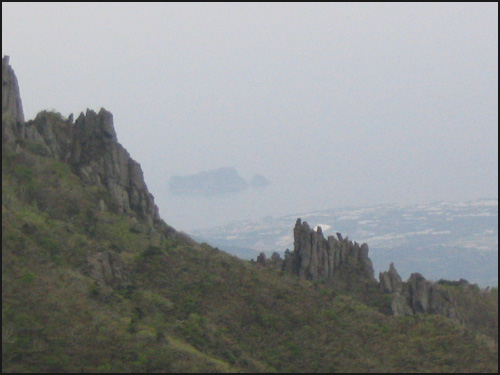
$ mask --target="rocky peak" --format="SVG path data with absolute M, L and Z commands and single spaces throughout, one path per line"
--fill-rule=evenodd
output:
M 151 223 L 160 226 L 162 231 L 172 232 L 172 229 L 159 219 L 158 209 L 144 181 L 142 169 L 118 141 L 114 127 L 112 113 L 102 108 L 98 113 L 88 109 L 85 114 L 81 113 L 74 124 L 71 115 L 69 119 L 65 119 L 58 113 L 44 111 L 38 114 L 34 120 L 25 123 L 17 79 L 9 63 L 9 57 L 5 56 L 2 61 L 2 146 L 19 149 L 19 144 L 32 144 L 40 155 L 56 158 L 70 164 L 74 173 L 78 175 L 87 183 L 104 186 L 111 195 L 116 211 L 133 214 Z
M 113 121 L 113 115 L 108 111 L 103 108 L 102 107 L 98 113 L 87 108 L 85 115 L 81 113 L 75 122 L 75 133 L 77 133 L 79 139 L 86 141 L 100 140 L 102 142 L 117 142 L 117 138 Z
M 332 280 L 337 276 L 343 273 L 357 278 L 363 280 L 375 281 L 372 263 L 368 256 L 368 245 L 364 244 L 360 245 L 345 238 L 338 234 L 337 238 L 330 236 L 325 240 L 320 226 L 317 230 L 311 229 L 307 222 L 303 222 L 299 217 L 296 222 L 294 230 L 294 251 L 285 254 L 283 269 L 288 270 L 292 273 L 304 278 L 312 280 L 324 279 L 328 280 Z
M 390 266 L 389 271 L 379 273 L 380 288 L 383 293 L 390 294 L 392 298 L 391 301 L 391 307 L 393 315 L 398 316 L 403 316 L 414 315 L 413 310 L 409 302 L 409 295 L 403 292 L 404 284 L 393 263 L 391 263 Z
M 103 108 L 97 113 L 91 110 L 87 110 L 85 116 L 82 112 L 75 122 L 72 133 L 72 145 L 69 161 L 74 171 L 86 182 L 105 186 L 114 199 L 119 211 L 126 213 L 134 211 L 152 222 L 159 219 L 158 209 L 154 203 L 153 197 L 149 192 L 143 178 L 143 173 L 139 163 L 132 159 L 126 149 L 118 142 L 114 127 L 112 114 Z
M 389 271 L 379 273 L 379 277 L 381 290 L 385 293 L 399 293 L 403 290 L 403 285 L 402 280 L 397 271 L 393 263 L 391 263 L 390 266 Z
M 9 56 L 4 56 L 2 60 L 2 143 L 21 137 L 22 133 L 21 127 L 24 123 L 24 115 L 17 78 L 12 68 L 9 64 Z

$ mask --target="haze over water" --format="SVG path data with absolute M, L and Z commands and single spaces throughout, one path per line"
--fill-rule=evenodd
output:
M 65 115 L 102 107 L 112 112 L 119 141 L 142 166 L 147 184 L 165 221 L 183 231 L 233 221 L 348 206 L 365 206 L 392 203 L 428 203 L 443 200 L 463 201 L 498 197 L 498 3 L 18 3 L 2 3 L 2 8 L 2 54 L 9 55 L 19 81 L 26 119 L 32 119 L 40 110 L 53 109 Z M 268 178 L 272 185 L 261 191 L 247 190 L 241 193 L 208 199 L 168 195 L 168 181 L 174 175 L 187 175 L 229 166 L 234 167 L 247 180 L 258 173 Z

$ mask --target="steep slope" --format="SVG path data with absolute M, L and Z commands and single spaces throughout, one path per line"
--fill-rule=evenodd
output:
M 369 289 L 347 293 L 337 291 L 320 279 L 310 280 L 269 267 L 262 267 L 240 260 L 206 244 L 197 244 L 163 223 L 144 182 L 140 168 L 117 142 L 108 111 L 88 112 L 74 122 L 56 113 L 43 112 L 33 121 L 24 122 L 17 81 L 5 57 L 3 63 L 3 88 L 10 99 L 2 109 L 2 367 L 5 372 L 388 372 L 431 371 L 496 372 L 498 368 L 497 344 L 492 336 L 483 336 L 442 316 L 421 314 L 396 318 L 380 312 L 386 301 L 376 299 Z M 484 308 L 498 312 L 497 290 L 478 297 Z

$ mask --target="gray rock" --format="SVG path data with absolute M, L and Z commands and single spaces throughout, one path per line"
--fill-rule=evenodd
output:
M 381 289 L 384 293 L 401 293 L 403 289 L 403 284 L 402 280 L 395 267 L 392 262 L 390 265 L 389 271 L 383 272 L 379 274 L 380 285 Z
M 430 284 L 421 274 L 417 273 L 412 273 L 408 281 L 409 295 L 411 298 L 411 307 L 414 313 L 421 313 L 428 312 L 430 308 Z
M 448 292 L 437 283 L 433 283 L 427 280 L 419 273 L 413 273 L 405 284 L 403 283 L 392 262 L 389 271 L 380 273 L 380 287 L 383 293 L 391 294 L 392 300 L 391 305 L 392 311 L 395 316 L 407 316 L 421 313 L 430 314 L 437 314 L 446 316 L 456 322 L 462 321 Z
M 72 127 L 63 119 L 61 115 L 53 112 L 42 111 L 36 116 L 35 120 L 26 123 L 26 128 L 30 128 L 32 131 L 27 131 L 26 138 L 44 145 L 48 151 L 49 155 L 57 158 L 63 161 L 67 161 L 71 153 L 72 141 Z
M 141 167 L 118 142 L 114 128 L 112 114 L 102 108 L 98 114 L 88 109 L 85 115 L 81 114 L 75 122 L 70 160 L 73 170 L 85 180 L 90 183 L 104 186 L 113 197 L 119 211 L 124 213 L 135 212 L 141 217 L 153 222 L 159 219 L 158 210 L 153 197 L 149 192 L 145 183 Z
M 285 254 L 284 269 L 301 277 L 312 280 L 317 280 L 321 279 L 332 280 L 339 272 L 344 271 L 347 275 L 348 271 L 354 271 L 351 273 L 361 280 L 366 280 L 375 281 L 372 263 L 368 256 L 368 247 L 366 244 L 360 245 L 345 238 L 345 240 L 339 232 L 337 235 L 338 239 L 332 236 L 327 239 L 324 238 L 321 227 L 316 230 L 312 230 L 306 222 L 302 222 L 300 218 L 298 218 L 294 230 L 294 251 Z
M 17 78 L 12 68 L 9 64 L 9 56 L 4 56 L 2 60 L 2 144 L 12 142 L 17 139 L 24 139 L 24 135 L 22 125 L 25 123 L 22 103 Z
M 302 223 L 300 217 L 296 222 L 294 230 L 294 251 L 295 261 L 293 262 L 298 268 L 298 276 L 301 277 L 311 279 L 312 277 L 310 273 L 311 251 L 311 241 L 310 234 L 311 230 L 306 222 Z
M 403 293 L 403 288 L 404 286 L 402 280 L 395 267 L 392 262 L 390 265 L 389 271 L 383 272 L 379 274 L 380 288 L 382 292 L 391 294 L 392 299 L 391 304 L 391 308 L 394 316 L 406 316 L 414 314 L 407 295 Z
M 133 214 L 157 226 L 157 230 L 168 235 L 173 235 L 175 231 L 160 220 L 157 207 L 145 184 L 141 167 L 129 154 L 118 141 L 114 127 L 112 114 L 103 108 L 97 113 L 88 109 L 85 114 L 81 113 L 73 125 L 73 115 L 67 120 L 58 113 L 44 111 L 38 114 L 34 120 L 25 122 L 17 79 L 9 63 L 9 57 L 5 56 L 2 61 L 2 146 L 18 148 L 18 143 L 27 143 L 31 151 L 46 156 L 51 156 L 70 164 L 74 173 L 80 176 L 86 183 L 103 186 L 110 193 L 116 210 L 123 213 Z
M 104 250 L 89 256 L 88 261 L 91 268 L 90 275 L 102 285 L 117 286 L 126 286 L 128 283 L 128 279 L 126 276 L 122 262 L 118 256 L 108 250 Z

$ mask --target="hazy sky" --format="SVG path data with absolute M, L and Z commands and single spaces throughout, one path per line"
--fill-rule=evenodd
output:
M 26 119 L 31 119 L 42 109 L 55 109 L 64 115 L 104 107 L 112 112 L 119 141 L 142 166 L 147 183 L 166 222 L 183 229 L 207 226 L 232 220 L 350 205 L 373 205 L 383 203 L 420 203 L 441 200 L 464 200 L 498 196 L 498 3 L 252 3 L 91 3 L 2 3 L 2 53 L 8 55 L 18 78 Z M 166 192 L 171 175 L 196 173 L 225 166 L 235 167 L 245 179 L 261 173 L 273 183 L 267 192 L 249 192 L 219 200 L 176 198 Z

